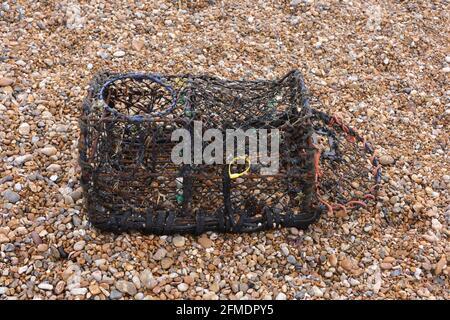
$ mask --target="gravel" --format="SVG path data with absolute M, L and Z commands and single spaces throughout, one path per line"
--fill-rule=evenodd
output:
M 126 5 L 114 0 L 109 2 L 89 1 L 61 1 L 55 8 L 42 1 L 9 1 L 9 9 L 1 11 L 0 120 L 0 299 L 359 299 L 449 299 L 448 280 L 450 270 L 448 248 L 450 213 L 450 187 L 448 81 L 450 62 L 446 34 L 449 30 L 446 3 L 421 1 L 370 3 L 361 0 L 331 5 L 326 1 L 257 2 L 246 0 L 185 2 L 181 1 L 135 1 Z M 278 78 L 295 67 L 301 70 L 311 95 L 323 102 L 322 107 L 312 98 L 312 106 L 338 115 L 374 144 L 383 167 L 383 182 L 377 198 L 370 206 L 334 216 L 322 215 L 318 222 L 305 231 L 293 228 L 248 234 L 207 233 L 201 236 L 163 236 L 102 233 L 90 226 L 82 206 L 78 161 L 78 119 L 89 80 L 100 70 L 157 72 L 161 74 L 208 73 L 227 78 Z

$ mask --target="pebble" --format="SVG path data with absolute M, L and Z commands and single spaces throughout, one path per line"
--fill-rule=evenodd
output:
M 289 255 L 287 258 L 287 262 L 291 264 L 296 264 L 297 262 L 296 258 L 292 255 Z
M 340 263 L 340 265 L 343 269 L 347 271 L 351 271 L 353 269 L 353 265 L 352 261 L 348 258 L 344 258 Z
M 8 189 L 3 194 L 4 199 L 10 203 L 14 204 L 20 201 L 20 195 L 17 193 L 13 191 Z
M 30 133 L 30 129 L 31 131 L 30 125 L 27 123 L 23 123 L 19 126 L 18 130 L 19 134 L 24 136 L 25 135 L 29 135 Z
M 217 282 L 214 282 L 210 287 L 209 289 L 210 291 L 215 293 L 219 292 L 220 288 Z
M 336 256 L 335 254 L 331 254 L 328 258 L 328 260 L 331 266 L 335 267 L 336 266 L 338 261 Z
M 84 296 L 88 291 L 88 289 L 83 287 L 79 288 L 72 288 L 70 291 L 71 294 L 74 295 L 79 295 Z
M 121 298 L 122 298 L 122 293 L 120 291 L 116 290 L 113 289 L 110 293 L 109 298 L 112 300 L 117 300 Z
M 276 300 L 286 300 L 287 298 L 286 294 L 282 292 L 278 293 L 275 299 Z
M 123 57 L 127 54 L 123 51 L 120 50 L 115 52 L 114 51 L 113 56 L 118 58 Z
M 189 286 L 189 285 L 185 283 L 181 283 L 177 285 L 177 289 L 181 292 L 184 292 L 188 290 Z
M 174 261 L 172 260 L 174 259 L 168 258 L 163 258 L 161 261 L 161 265 L 163 269 L 169 269 L 172 265 Z
M 287 256 L 290 254 L 289 251 L 289 250 L 286 244 L 281 244 L 280 247 L 281 250 L 284 255 Z
M 129 295 L 133 296 L 137 293 L 137 289 L 133 282 L 122 280 L 120 280 L 116 282 L 115 286 L 120 292 L 129 294 Z
M 0 179 L 0 185 L 1 185 L 5 183 L 11 181 L 13 181 L 13 177 L 11 175 L 7 175 L 5 176 Z
M 386 166 L 391 165 L 395 162 L 394 158 L 388 155 L 384 155 L 379 158 L 379 163 L 380 161 L 381 165 L 385 165 Z
M 73 200 L 75 202 L 80 199 L 82 198 L 83 194 L 82 188 L 79 188 L 77 189 L 69 194 L 69 195 Z
M 213 246 L 213 241 L 206 237 L 201 237 L 198 239 L 198 243 L 204 248 L 209 248 Z
M 46 283 L 40 283 L 38 286 L 39 289 L 48 291 L 52 291 L 53 289 L 53 285 Z
M 40 252 L 46 252 L 48 249 L 48 245 L 43 243 L 41 245 L 40 243 L 37 247 L 37 251 Z
M 89 292 L 93 295 L 99 295 L 101 293 L 100 286 L 99 288 L 98 284 L 91 284 L 88 289 L 89 289 Z
M 14 83 L 14 79 L 4 77 L 0 77 L 0 87 L 3 87 L 10 86 Z
M 154 278 L 152 273 L 151 270 L 147 269 L 144 269 L 140 274 L 140 279 L 142 286 L 143 286 L 148 289 L 152 289 L 156 286 L 157 282 Z
M 442 72 L 446 73 L 450 73 L 450 67 L 444 67 L 442 70 Z
M 53 172 L 57 172 L 61 171 L 61 166 L 58 164 L 53 164 L 49 165 L 46 169 L 48 170 L 46 171 Z
M 443 226 L 442 225 L 439 221 L 438 219 L 433 218 L 432 221 L 432 229 L 438 232 L 442 231 Z
M 0 233 L 0 244 L 5 243 L 7 243 L 11 240 L 7 237 L 8 236 L 2 233 Z
M 48 146 L 50 147 L 47 147 L 40 149 L 40 153 L 45 155 L 48 156 L 52 156 L 57 154 L 57 149 L 54 147 L 52 146 Z
M 83 240 L 76 242 L 73 247 L 74 250 L 76 251 L 80 251 L 84 249 L 86 242 Z
M 382 262 L 380 265 L 381 269 L 384 270 L 389 270 L 393 268 L 391 267 L 393 267 L 391 263 Z
M 144 46 L 145 43 L 143 39 L 139 38 L 134 38 L 132 42 L 132 46 L 134 50 L 139 51 L 141 51 Z
M 5 252 L 11 252 L 15 251 L 15 247 L 14 244 L 10 243 L 6 243 L 5 245 L 4 243 L 3 250 Z
M 321 289 L 316 286 L 313 286 L 312 288 L 312 292 L 315 297 L 323 297 L 323 293 Z
M 185 238 L 182 236 L 175 236 L 172 241 L 175 247 L 183 247 L 185 244 Z
M 443 255 L 442 256 L 436 265 L 435 269 L 435 273 L 436 275 L 440 275 L 442 272 L 447 262 L 446 257 L 447 256 Z
M 56 284 L 54 292 L 56 292 L 54 293 L 58 295 L 60 294 L 64 291 L 65 287 L 65 282 L 61 280 L 62 281 L 60 281 Z
M 166 255 L 167 254 L 167 250 L 163 248 L 159 248 L 153 255 L 153 259 L 157 261 L 159 261 L 163 259 Z
M 6 287 L 0 287 L 0 295 L 3 295 L 7 292 L 8 288 Z
M 14 159 L 14 164 L 19 166 L 27 162 L 32 160 L 33 156 L 30 154 L 24 154 L 26 155 L 18 156 Z

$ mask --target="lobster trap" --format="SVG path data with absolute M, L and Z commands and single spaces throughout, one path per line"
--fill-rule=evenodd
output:
M 164 76 L 149 74 L 117 74 L 101 73 L 92 82 L 85 100 L 80 121 L 81 133 L 79 143 L 81 178 L 86 209 L 91 223 L 100 229 L 117 232 L 133 230 L 157 234 L 218 232 L 250 232 L 279 227 L 305 228 L 316 220 L 324 210 L 333 210 L 366 205 L 366 200 L 371 200 L 380 180 L 381 171 L 375 158 L 371 146 L 340 120 L 311 108 L 302 76 L 298 71 L 292 71 L 279 80 L 231 81 L 209 76 Z M 276 160 L 277 170 L 268 170 L 274 162 L 260 161 L 261 141 L 256 142 L 256 156 L 252 153 L 250 140 L 243 136 L 232 136 L 232 147 L 242 143 L 244 155 L 237 155 L 233 152 L 217 152 L 227 148 L 230 138 L 217 139 L 230 130 L 235 133 L 259 132 L 271 143 L 270 158 Z M 174 138 L 174 132 L 186 134 L 182 139 L 191 141 L 191 147 L 179 148 L 181 142 Z M 202 158 L 211 146 L 211 139 L 215 144 L 212 163 Z M 204 139 L 213 129 L 217 136 Z

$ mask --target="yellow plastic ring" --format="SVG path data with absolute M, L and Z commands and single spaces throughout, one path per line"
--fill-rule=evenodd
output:
M 233 158 L 231 162 L 229 164 L 229 169 L 228 167 L 229 175 L 230 179 L 235 179 L 242 176 L 247 173 L 249 172 L 251 164 L 249 157 L 245 155 L 246 156 L 240 156 Z M 241 160 L 239 159 L 244 159 L 246 163 L 246 167 L 244 171 L 239 173 L 231 173 L 231 168 L 232 164 L 236 162 L 237 160 Z

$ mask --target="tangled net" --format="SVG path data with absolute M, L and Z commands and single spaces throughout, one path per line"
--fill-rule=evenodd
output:
M 309 105 L 308 94 L 301 73 L 295 69 L 277 81 L 231 81 L 203 75 L 162 76 L 150 74 L 119 74 L 101 73 L 93 80 L 84 103 L 80 123 L 81 133 L 79 143 L 81 178 L 87 212 L 91 223 L 100 229 L 117 232 L 136 230 L 154 234 L 219 232 L 250 232 L 279 227 L 295 227 L 304 229 L 319 218 L 323 211 L 346 210 L 358 206 L 366 206 L 368 201 L 374 199 L 381 177 L 381 171 L 371 145 L 338 118 L 313 109 Z M 170 157 L 178 142 L 171 139 L 175 129 L 184 129 L 195 135 L 195 121 L 202 122 L 201 134 L 210 129 L 218 129 L 224 132 L 228 129 L 266 129 L 268 141 L 277 129 L 279 133 L 279 150 L 271 149 L 271 156 L 279 157 L 279 171 L 269 175 L 260 174 L 266 165 L 250 157 L 250 143 L 245 144 L 245 158 L 226 159 L 213 165 L 201 162 L 175 164 Z M 189 154 L 179 153 L 192 159 L 196 156 L 192 149 Z M 202 150 L 210 144 L 202 141 Z

